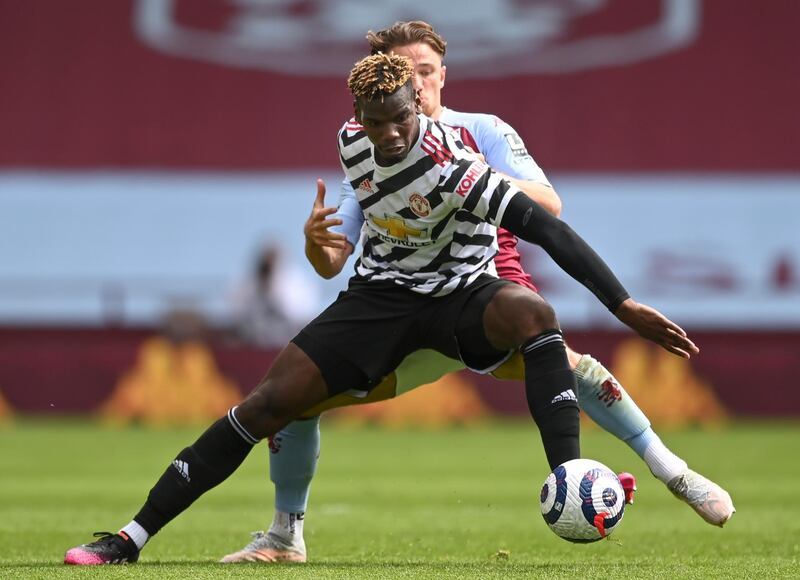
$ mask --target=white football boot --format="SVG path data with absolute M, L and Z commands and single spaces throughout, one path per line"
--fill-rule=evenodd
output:
M 668 489 L 677 497 L 689 505 L 703 519 L 710 524 L 722 527 L 732 516 L 736 511 L 731 498 L 729 494 L 717 484 L 694 471 L 687 469 L 684 473 L 672 479 L 667 485 Z
M 252 532 L 252 541 L 241 550 L 224 556 L 220 561 L 226 563 L 258 562 L 263 563 L 305 563 L 307 559 L 305 543 L 302 537 L 298 538 L 287 539 L 271 530 L 267 532 L 262 531 Z

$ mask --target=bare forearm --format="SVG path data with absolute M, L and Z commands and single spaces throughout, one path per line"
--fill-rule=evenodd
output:
M 353 249 L 352 245 L 347 241 L 344 248 L 337 248 L 318 246 L 306 238 L 305 249 L 305 253 L 307 258 L 318 274 L 325 279 L 330 279 L 340 273 Z
M 333 217 L 338 208 L 324 206 L 324 200 L 326 188 L 323 179 L 317 179 L 317 194 L 309 217 L 304 225 L 303 230 L 305 238 L 305 254 L 317 273 L 324 278 L 328 279 L 337 275 L 342 269 L 353 248 L 344 234 L 333 231 L 329 228 L 342 225 L 343 219 Z
M 562 209 L 561 199 L 555 190 L 551 187 L 534 181 L 517 179 L 504 176 L 525 193 L 531 199 L 544 208 L 547 212 L 556 217 L 560 217 Z

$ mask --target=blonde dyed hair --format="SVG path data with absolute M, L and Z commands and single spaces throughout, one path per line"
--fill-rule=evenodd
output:
M 396 55 L 388 55 L 384 53 L 377 53 L 364 58 L 355 64 L 348 78 L 348 86 L 354 98 L 368 101 L 380 96 L 382 101 L 384 95 L 393 94 L 406 84 L 412 77 L 414 70 L 413 61 L 407 57 Z

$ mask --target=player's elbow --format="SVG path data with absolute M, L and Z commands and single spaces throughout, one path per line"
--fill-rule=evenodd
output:
M 557 194 L 553 194 L 555 195 L 550 203 L 549 212 L 555 217 L 560 218 L 562 213 L 562 203 L 560 198 Z
M 531 181 L 524 181 L 516 180 L 514 183 L 522 190 L 525 195 L 540 206 L 551 215 L 558 218 L 561 214 L 562 210 L 562 203 L 560 198 L 556 191 L 550 186 L 539 182 Z
M 342 269 L 326 268 L 316 268 L 316 273 L 324 279 L 328 280 L 334 278 Z
M 556 191 L 551 187 L 550 194 L 546 208 L 550 214 L 557 218 L 560 218 L 562 213 L 562 202 L 560 197 Z

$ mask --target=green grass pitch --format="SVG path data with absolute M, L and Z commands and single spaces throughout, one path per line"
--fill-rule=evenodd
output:
M 729 488 L 739 511 L 724 530 L 709 526 L 667 492 L 628 448 L 600 431 L 584 432 L 583 455 L 638 475 L 638 498 L 611 539 L 591 545 L 572 545 L 557 538 L 547 529 L 538 511 L 538 491 L 548 471 L 535 427 L 525 421 L 437 431 L 391 431 L 337 427 L 324 422 L 322 455 L 306 523 L 309 565 L 218 565 L 215 560 L 249 541 L 248 531 L 266 528 L 271 513 L 272 489 L 267 476 L 267 445 L 261 444 L 232 478 L 200 500 L 150 542 L 136 566 L 70 568 L 60 563 L 66 548 L 91 539 L 92 531 L 115 531 L 130 520 L 153 483 L 177 451 L 194 440 L 199 430 L 110 429 L 87 421 L 21 421 L 0 427 L 0 578 L 153 578 L 581 578 L 800 578 L 800 423 L 740 424 L 713 432 L 690 431 L 664 434 L 664 440 L 697 468 Z

